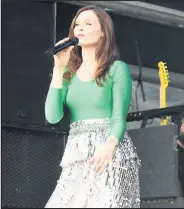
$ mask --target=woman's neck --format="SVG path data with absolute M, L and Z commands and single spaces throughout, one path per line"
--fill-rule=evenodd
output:
M 91 48 L 93 47 L 89 48 L 82 48 L 82 61 L 83 59 L 82 64 L 82 66 L 87 67 L 96 67 L 97 63 L 96 58 L 96 52 L 95 48 Z

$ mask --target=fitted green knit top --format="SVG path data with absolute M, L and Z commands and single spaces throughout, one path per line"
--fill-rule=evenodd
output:
M 52 124 L 57 123 L 61 120 L 64 114 L 64 110 L 63 105 L 65 104 L 68 108 L 70 113 L 71 119 L 71 123 L 80 120 L 93 119 L 106 118 L 110 118 L 110 130 L 108 134 L 110 136 L 115 136 L 119 141 L 123 138 L 126 128 L 126 120 L 129 107 L 131 99 L 132 89 L 132 82 L 130 72 L 128 66 L 123 61 L 116 60 L 111 66 L 106 76 L 105 81 L 102 81 L 103 87 L 97 86 L 95 79 L 87 81 L 82 81 L 76 73 L 69 82 L 63 80 L 62 88 L 54 88 L 50 86 L 48 92 L 45 104 L 45 115 L 48 122 Z

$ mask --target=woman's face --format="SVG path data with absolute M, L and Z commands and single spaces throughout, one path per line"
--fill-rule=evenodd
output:
M 96 46 L 103 35 L 100 24 L 98 18 L 95 13 L 91 10 L 86 10 L 88 11 L 82 11 L 84 12 L 80 13 L 76 20 L 74 30 L 74 36 L 75 36 L 79 38 L 79 46 Z

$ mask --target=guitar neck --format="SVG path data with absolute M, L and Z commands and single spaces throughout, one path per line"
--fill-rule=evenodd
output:
M 160 108 L 165 108 L 167 106 L 166 103 L 166 89 L 161 86 L 160 87 Z M 167 125 L 167 119 L 164 117 L 161 118 L 161 123 L 159 124 L 163 125 Z
M 161 86 L 160 89 L 160 108 L 165 108 L 167 106 L 166 103 L 166 89 Z
M 166 106 L 166 88 L 168 87 L 169 79 L 168 81 L 169 76 L 167 68 L 166 63 L 165 63 L 161 61 L 161 62 L 158 63 L 159 71 L 160 85 L 161 83 L 160 88 L 160 108 L 166 108 L 167 104 Z M 161 125 L 167 125 L 167 121 L 166 117 L 162 117 L 161 120 Z

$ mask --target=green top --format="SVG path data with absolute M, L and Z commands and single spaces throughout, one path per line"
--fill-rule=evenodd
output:
M 131 98 L 132 88 L 132 83 L 129 68 L 124 62 L 116 60 L 112 65 L 107 73 L 106 80 L 101 83 L 105 86 L 101 87 L 97 85 L 95 79 L 88 81 L 84 81 L 80 80 L 76 74 L 72 78 L 68 84 L 65 80 L 62 88 L 56 88 L 50 87 L 47 96 L 45 104 L 45 115 L 48 122 L 52 124 L 59 122 L 63 116 L 63 104 L 65 103 L 69 110 L 71 117 L 71 122 L 74 122 L 78 120 L 90 119 L 105 118 L 110 118 L 111 120 L 110 131 L 108 136 L 113 136 L 117 137 L 119 141 L 123 138 L 126 127 L 126 120 Z

